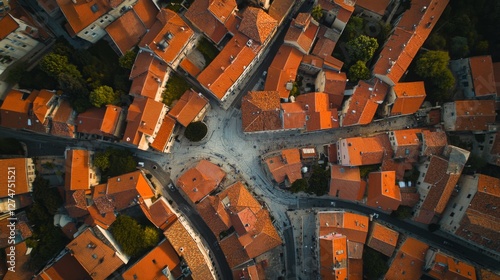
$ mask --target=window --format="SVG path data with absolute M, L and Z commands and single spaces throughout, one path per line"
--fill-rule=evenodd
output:
M 459 210 L 460 211 L 462 211 L 463 210 L 463 206 L 461 206 Z
M 455 213 L 453 211 L 450 215 L 450 217 L 453 217 Z
M 470 198 L 471 196 L 471 194 L 469 194 L 468 193 L 467 198 Z
M 453 208 L 455 208 L 457 205 L 455 202 L 452 207 Z

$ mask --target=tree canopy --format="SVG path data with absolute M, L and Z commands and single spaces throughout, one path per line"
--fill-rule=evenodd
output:
M 51 76 L 57 78 L 61 73 L 65 73 L 75 77 L 81 77 L 81 73 L 78 70 L 75 65 L 69 63 L 68 57 L 54 53 L 49 53 L 40 60 L 40 66 L 41 70 L 45 72 Z
M 453 88 L 455 84 L 455 79 L 452 74 L 448 66 L 450 59 L 448 52 L 442 51 L 427 51 L 422 55 L 418 58 L 416 66 L 416 73 L 420 76 L 425 79 L 425 82 L 428 82 L 438 89 L 442 91 L 447 91 Z
M 133 68 L 132 67 L 135 61 L 136 55 L 137 57 L 137 52 L 133 50 L 128 50 L 123 56 L 119 58 L 118 62 L 121 67 L 129 70 Z
M 365 62 L 361 61 L 358 61 L 350 67 L 348 73 L 348 77 L 350 81 L 355 82 L 359 81 L 360 80 L 365 80 L 370 78 L 370 71 L 367 67 Z
M 193 122 L 188 125 L 185 130 L 184 134 L 189 141 L 197 142 L 203 139 L 207 133 L 207 127 L 203 122 L 197 121 L 199 122 Z
M 350 62 L 354 61 L 361 61 L 366 62 L 372 58 L 379 45 L 376 39 L 365 35 L 361 35 L 347 42 L 347 49 L 349 56 L 348 58 Z
M 112 104 L 117 102 L 118 96 L 113 90 L 111 87 L 105 85 L 95 88 L 90 94 L 90 101 L 95 107 L 99 108 L 103 106 L 103 105 Z
M 321 5 L 317 4 L 319 5 L 314 6 L 311 12 L 311 16 L 317 21 L 319 21 L 323 16 L 323 11 Z
M 302 178 L 303 179 L 299 179 L 293 182 L 291 186 L 290 191 L 294 193 L 302 192 L 306 192 L 308 185 L 307 180 Z
M 136 170 L 136 162 L 133 157 L 131 151 L 123 149 L 108 148 L 104 151 L 101 151 L 96 153 L 94 157 L 94 164 L 100 169 L 101 173 L 101 177 L 104 181 L 108 177 L 112 177 L 116 176 Z
M 159 235 L 157 230 L 151 227 L 146 226 L 146 227 L 141 226 L 135 219 L 125 215 L 119 215 L 110 228 L 113 236 L 120 245 L 125 254 L 132 256 L 137 256 L 144 252 L 150 248 L 156 246 L 159 241 Z

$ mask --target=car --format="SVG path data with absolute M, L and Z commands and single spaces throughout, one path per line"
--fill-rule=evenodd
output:
M 138 162 L 138 166 L 140 167 L 144 167 L 145 166 L 144 162 Z
M 170 184 L 169 182 L 168 187 L 171 191 L 175 191 L 175 188 L 173 184 L 171 182 Z

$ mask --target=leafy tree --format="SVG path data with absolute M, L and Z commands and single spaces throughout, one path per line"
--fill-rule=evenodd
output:
M 366 67 L 366 63 L 362 61 L 358 61 L 350 67 L 348 73 L 348 77 L 350 81 L 356 82 L 360 80 L 365 80 L 370 78 L 370 70 Z
M 329 184 L 330 173 L 323 167 L 319 165 L 316 165 L 312 166 L 312 174 L 308 182 L 309 188 L 308 186 L 307 192 L 316 194 L 317 196 L 321 196 L 327 193 L 328 192 Z
M 50 53 L 43 57 L 40 62 L 40 69 L 49 75 L 57 78 L 62 72 L 66 73 L 75 77 L 81 77 L 81 73 L 78 70 L 75 65 L 69 63 L 67 56 L 60 55 L 55 53 Z
M 363 32 L 364 24 L 364 20 L 360 17 L 356 16 L 352 16 L 349 20 L 345 28 L 344 27 L 343 35 L 344 33 L 348 41 L 352 40 L 364 33 Z
M 386 273 L 389 268 L 387 263 L 388 259 L 386 256 L 373 249 L 369 247 L 365 246 L 363 253 L 363 271 L 366 279 L 378 279 Z
M 207 133 L 207 127 L 203 122 L 197 121 L 199 122 L 193 122 L 188 125 L 185 130 L 184 134 L 189 141 L 197 142 L 203 139 Z
M 302 178 L 303 179 L 299 179 L 293 182 L 291 186 L 290 191 L 294 193 L 303 192 L 304 192 L 307 190 L 308 186 L 307 180 Z
M 104 151 L 100 152 L 97 152 L 94 156 L 93 162 L 95 166 L 101 170 L 101 171 L 105 171 L 109 169 L 110 165 L 110 152 L 108 151 Z
M 319 21 L 323 16 L 323 11 L 321 5 L 317 4 L 319 5 L 314 6 L 311 12 L 311 16 L 317 21 Z
M 400 205 L 397 209 L 397 210 L 392 212 L 391 215 L 393 217 L 400 219 L 406 219 L 412 217 L 412 208 L 407 206 Z
M 371 59 L 373 55 L 378 48 L 378 43 L 376 39 L 365 35 L 360 35 L 347 43 L 347 50 L 350 57 L 348 58 L 350 62 L 357 61 L 361 61 L 365 62 Z
M 427 81 L 431 83 L 436 87 L 441 90 L 447 90 L 452 89 L 455 83 L 455 80 L 448 66 L 450 58 L 448 53 L 444 51 L 429 51 L 422 54 L 417 61 L 416 68 L 416 73 Z
M 456 36 L 451 39 L 450 48 L 450 55 L 455 58 L 460 58 L 467 57 L 469 53 L 469 49 L 468 42 L 467 38 L 459 36 Z
M 20 63 L 9 69 L 7 76 L 5 81 L 10 84 L 16 84 L 21 80 L 24 75 L 26 75 L 26 69 L 28 65 L 25 63 Z
M 126 69 L 131 70 L 133 65 L 135 61 L 136 55 L 137 57 L 137 52 L 133 50 L 129 50 L 121 57 L 120 57 L 118 61 L 120 66 Z
M 117 102 L 118 96 L 113 90 L 111 87 L 105 85 L 97 88 L 93 90 L 90 94 L 90 101 L 95 107 L 99 108 L 107 104 L 112 104 L 116 102 Z
M 107 148 L 106 150 L 101 152 L 97 152 L 94 158 L 94 163 L 101 171 L 101 177 L 103 181 L 106 181 L 108 177 L 112 177 L 120 175 L 126 173 L 131 172 L 136 170 L 136 162 L 133 157 L 131 152 L 129 150 L 121 149 Z M 108 164 L 106 160 L 110 162 Z
M 47 213 L 51 215 L 54 215 L 63 202 L 61 197 L 58 192 L 56 188 L 50 188 L 49 181 L 39 176 L 33 181 L 33 199 L 40 202 L 45 208 Z
M 435 50 L 444 50 L 446 47 L 446 41 L 445 37 L 442 36 L 437 33 L 434 33 L 430 35 L 426 42 L 426 46 L 430 49 Z
M 137 256 L 158 243 L 159 239 L 159 234 L 154 228 L 150 227 L 143 228 L 138 222 L 129 216 L 121 215 L 116 220 L 111 227 L 111 231 L 115 239 L 119 243 L 125 254 L 132 256 Z
M 485 55 L 489 53 L 489 42 L 485 40 L 482 40 L 477 43 L 475 47 L 475 51 L 476 55 Z

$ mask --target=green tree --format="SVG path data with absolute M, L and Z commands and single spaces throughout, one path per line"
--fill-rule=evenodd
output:
M 346 36 L 347 40 L 345 41 L 350 41 L 362 34 L 363 34 L 364 24 L 364 20 L 360 17 L 356 16 L 352 16 L 349 20 L 343 32 L 343 36 Z
M 95 88 L 90 94 L 90 101 L 95 107 L 99 108 L 107 104 L 112 104 L 118 101 L 118 96 L 113 90 L 111 87 L 105 85 Z
M 317 4 L 319 5 L 314 6 L 311 12 L 311 16 L 317 21 L 321 20 L 321 19 L 323 16 L 323 11 L 321 5 Z
M 360 80 L 365 80 L 370 78 L 370 72 L 368 68 L 366 67 L 366 63 L 362 61 L 358 61 L 350 67 L 348 71 L 348 77 L 350 81 L 356 82 Z
M 199 122 L 193 122 L 188 125 L 185 130 L 184 134 L 189 141 L 197 142 L 203 139 L 207 133 L 207 127 L 203 122 L 197 121 Z
M 20 63 L 9 69 L 7 76 L 5 81 L 10 84 L 16 84 L 21 80 L 24 75 L 26 75 L 26 69 L 28 65 L 25 63 Z
M 482 40 L 477 43 L 475 47 L 475 54 L 478 55 L 485 55 L 489 53 L 489 42 L 486 40 Z
M 363 253 L 363 271 L 366 279 L 378 279 L 384 275 L 389 268 L 387 263 L 388 259 L 386 256 L 375 250 L 369 247 L 365 246 Z
M 316 194 L 317 196 L 321 196 L 327 193 L 328 192 L 329 184 L 330 172 L 323 167 L 319 165 L 316 165 L 312 166 L 312 174 L 308 182 L 309 188 L 308 186 L 307 192 Z
M 294 193 L 303 192 L 304 192 L 307 190 L 308 186 L 307 180 L 302 178 L 303 179 L 299 179 L 293 182 L 291 186 L 290 191 Z
M 425 43 L 428 48 L 434 50 L 444 50 L 446 47 L 446 41 L 445 37 L 442 36 L 437 33 L 432 33 L 434 34 L 431 34 Z
M 431 83 L 437 88 L 444 91 L 449 90 L 455 85 L 455 80 L 448 66 L 450 58 L 448 52 L 442 51 L 429 51 L 421 55 L 417 62 L 415 70 L 417 74 Z
M 128 50 L 123 56 L 119 58 L 119 65 L 123 68 L 130 70 L 131 70 L 133 65 L 135 61 L 136 55 L 137 57 L 137 52 L 133 50 Z
M 95 153 L 93 161 L 94 165 L 102 171 L 105 171 L 109 169 L 110 165 L 110 152 L 108 151 L 103 151 Z
M 128 216 L 120 215 L 112 225 L 111 227 L 111 231 L 115 239 L 120 245 L 125 254 L 132 256 L 137 256 L 154 246 L 159 242 L 159 234 L 154 228 L 150 227 L 143 228 L 136 220 Z
M 41 59 L 40 64 L 40 69 L 49 75 L 56 78 L 63 72 L 75 77 L 81 77 L 81 74 L 74 64 L 69 63 L 67 56 L 60 55 L 55 53 L 49 53 Z
M 391 215 L 393 217 L 400 219 L 406 219 L 412 217 L 412 208 L 408 206 L 400 205 L 397 209 L 397 210 L 392 212 Z
M 468 42 L 467 38 L 459 36 L 456 36 L 451 39 L 450 46 L 450 56 L 456 58 L 460 58 L 467 57 L 469 53 L 469 49 Z
M 347 50 L 349 55 L 348 59 L 350 62 L 359 61 L 363 61 L 365 62 L 371 59 L 373 55 L 378 48 L 378 43 L 376 39 L 365 35 L 361 35 L 351 40 L 347 44 Z

